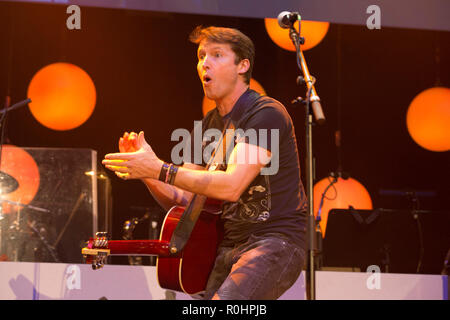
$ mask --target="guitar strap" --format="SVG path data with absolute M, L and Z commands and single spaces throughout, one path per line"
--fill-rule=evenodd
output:
M 234 148 L 234 129 L 239 127 L 242 120 L 242 115 L 254 105 L 260 96 L 258 93 L 250 89 L 248 89 L 238 100 L 232 110 L 231 116 L 227 119 L 222 132 L 221 138 L 212 155 L 206 167 L 206 170 L 215 170 L 217 166 L 223 163 L 224 159 L 224 155 L 228 156 L 230 151 Z M 183 249 L 191 234 L 197 220 L 202 210 L 207 197 L 202 195 L 194 195 L 188 204 L 180 219 L 172 235 L 169 247 L 171 254 L 177 254 Z

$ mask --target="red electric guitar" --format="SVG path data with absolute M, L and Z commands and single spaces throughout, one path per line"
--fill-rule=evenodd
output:
M 168 289 L 193 294 L 197 294 L 204 291 L 211 270 L 214 264 L 217 248 L 223 237 L 223 231 L 220 219 L 220 208 L 214 200 L 209 200 L 199 215 L 191 234 L 183 249 L 179 253 L 171 254 L 169 246 L 172 235 L 185 209 L 177 206 L 171 208 L 166 215 L 162 226 L 159 240 L 108 240 L 106 233 L 97 233 L 96 238 L 90 239 L 86 247 L 81 250 L 86 262 L 92 264 L 93 269 L 100 269 L 106 262 L 107 255 L 136 255 L 140 256 L 157 255 L 157 277 L 160 287 Z

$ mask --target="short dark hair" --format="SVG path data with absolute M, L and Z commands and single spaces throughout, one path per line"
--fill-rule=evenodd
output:
M 236 29 L 212 26 L 205 28 L 201 26 L 197 26 L 192 32 L 189 37 L 189 40 L 193 43 L 198 44 L 205 39 L 212 42 L 229 44 L 236 56 L 235 64 L 237 64 L 244 59 L 248 59 L 250 63 L 249 69 L 244 75 L 244 80 L 249 85 L 252 74 L 253 66 L 255 58 L 255 48 L 252 40 L 240 31 Z

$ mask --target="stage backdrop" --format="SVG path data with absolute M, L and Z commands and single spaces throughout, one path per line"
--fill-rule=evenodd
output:
M 256 57 L 253 78 L 261 84 L 267 93 L 285 105 L 295 125 L 302 166 L 304 171 L 304 109 L 290 105 L 291 99 L 305 94 L 305 88 L 296 85 L 296 78 L 299 74 L 294 53 L 279 48 L 270 40 L 261 18 L 240 18 L 82 7 L 81 30 L 68 30 L 66 26 L 66 6 L 0 2 L 0 102 L 9 94 L 13 103 L 26 98 L 28 85 L 36 72 L 46 65 L 57 62 L 68 62 L 79 66 L 89 74 L 96 87 L 97 98 L 94 112 L 83 125 L 68 131 L 55 131 L 41 125 L 25 107 L 8 114 L 5 135 L 7 143 L 25 147 L 85 148 L 97 150 L 99 159 L 106 153 L 117 151 L 118 140 L 124 131 L 145 131 L 146 138 L 160 158 L 169 161 L 171 149 L 177 142 L 170 141 L 171 132 L 178 128 L 192 129 L 194 121 L 202 118 L 202 88 L 196 72 L 196 46 L 188 41 L 189 33 L 198 25 L 214 25 L 238 28 L 255 41 Z M 310 72 L 317 78 L 316 86 L 327 120 L 326 124 L 313 129 L 316 182 L 338 167 L 338 155 L 335 143 L 335 131 L 342 130 L 342 168 L 368 189 L 375 207 L 408 209 L 410 205 L 406 199 L 380 196 L 379 189 L 396 189 L 435 190 L 437 197 L 421 200 L 421 209 L 450 210 L 448 204 L 450 161 L 449 152 L 431 152 L 420 147 L 409 136 L 406 126 L 406 111 L 413 98 L 422 91 L 435 85 L 438 75 L 442 86 L 450 87 L 450 32 L 444 32 L 383 27 L 379 30 L 370 30 L 366 27 L 332 23 L 325 38 L 317 47 L 305 52 Z M 122 223 L 131 217 L 144 215 L 133 206 L 150 207 L 156 205 L 140 181 L 122 181 L 111 175 L 113 196 L 113 238 L 120 238 Z M 142 226 L 136 230 L 136 236 L 148 237 L 148 230 Z M 440 264 L 422 272 L 440 273 Z M 436 64 L 437 48 L 440 59 Z

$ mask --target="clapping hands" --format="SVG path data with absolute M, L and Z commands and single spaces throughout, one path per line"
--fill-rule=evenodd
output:
M 123 136 L 119 140 L 119 149 L 120 153 L 113 153 L 105 155 L 105 159 L 101 162 L 108 169 L 114 172 L 119 178 L 126 179 L 144 179 L 149 178 L 154 179 L 158 179 L 159 174 L 163 161 L 158 158 L 151 147 L 145 139 L 144 132 L 142 131 L 137 134 L 134 132 L 129 133 L 125 132 Z

